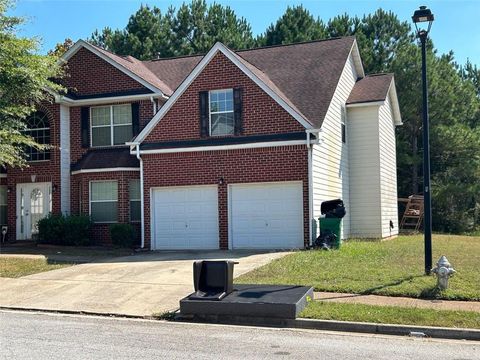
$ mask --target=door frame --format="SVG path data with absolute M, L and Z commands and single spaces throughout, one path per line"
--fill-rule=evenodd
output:
M 217 225 L 218 235 L 217 242 L 219 247 L 215 249 L 220 249 L 220 230 L 219 226 L 220 222 L 219 215 L 219 205 L 218 188 L 218 184 L 202 184 L 200 185 L 192 185 L 170 186 L 160 186 L 150 187 L 149 191 L 150 203 L 149 205 L 150 209 L 150 250 L 157 250 L 156 246 L 155 225 L 154 221 L 155 219 L 154 193 L 155 190 L 184 189 L 192 188 L 211 187 L 215 187 L 217 195 Z M 163 251 L 168 251 L 167 249 Z
M 293 180 L 289 181 L 270 181 L 262 182 L 240 183 L 234 183 L 228 184 L 227 195 L 227 199 L 228 207 L 227 205 L 228 217 L 228 250 L 234 250 L 233 237 L 233 233 L 232 224 L 233 226 L 232 213 L 233 209 L 232 208 L 232 192 L 234 186 L 248 186 L 263 185 L 298 184 L 301 186 L 302 200 L 301 198 L 302 204 L 301 220 L 302 226 L 302 239 L 304 236 L 304 232 L 303 228 L 304 224 L 304 207 L 303 205 L 304 201 L 303 180 Z
M 16 240 L 31 240 L 32 236 L 31 231 L 28 237 L 27 226 L 25 225 L 31 225 L 31 205 L 29 211 L 30 219 L 30 223 L 26 222 L 24 224 L 24 233 L 20 232 L 21 216 L 21 203 L 20 199 L 21 195 L 21 188 L 26 194 L 30 195 L 31 190 L 36 187 L 42 187 L 46 196 L 44 201 L 44 205 L 48 204 L 47 208 L 46 217 L 52 210 L 52 182 L 36 182 L 34 183 L 16 183 L 16 200 L 15 198 L 16 205 Z M 30 199 L 28 199 L 29 203 L 30 205 Z

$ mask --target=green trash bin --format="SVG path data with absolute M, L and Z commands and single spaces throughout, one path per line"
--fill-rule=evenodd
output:
M 327 230 L 329 230 L 334 234 L 336 235 L 336 239 L 334 245 L 333 243 L 334 248 L 340 248 L 342 242 L 341 239 L 341 225 L 342 219 L 340 218 L 319 218 L 320 228 L 320 232 Z

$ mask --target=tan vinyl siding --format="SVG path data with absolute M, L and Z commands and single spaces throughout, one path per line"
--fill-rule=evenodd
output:
M 381 226 L 380 189 L 380 169 L 378 111 L 378 106 L 369 106 L 365 107 L 349 108 L 347 112 L 348 116 L 348 124 L 349 142 L 350 150 L 349 154 L 350 168 L 350 206 L 352 237 L 371 238 L 378 238 L 382 237 Z
M 316 221 L 320 216 L 320 206 L 323 201 L 339 198 L 343 199 L 347 210 L 347 214 L 343 221 L 343 226 L 342 233 L 344 238 L 349 237 L 350 231 L 349 168 L 348 147 L 350 134 L 347 128 L 347 142 L 343 145 L 341 137 L 341 108 L 345 103 L 355 83 L 357 76 L 352 56 L 349 56 L 341 75 L 339 82 L 322 125 L 322 142 L 318 145 L 314 145 L 312 154 L 313 214 Z
M 380 106 L 379 111 L 380 170 L 381 200 L 381 221 L 382 237 L 394 236 L 398 234 L 397 180 L 396 173 L 396 155 L 395 132 L 395 126 L 393 120 L 391 105 L 388 96 L 383 106 Z M 390 232 L 390 220 L 394 223 L 394 228 Z

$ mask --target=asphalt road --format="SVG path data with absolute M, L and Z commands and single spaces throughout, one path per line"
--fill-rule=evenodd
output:
M 7 359 L 243 359 L 276 359 L 289 358 L 341 360 L 354 359 L 423 359 L 447 359 L 451 360 L 480 359 L 480 342 L 475 342 L 396 337 L 325 332 L 317 331 L 195 324 L 93 317 L 44 314 L 21 312 L 0 311 L 0 359 Z

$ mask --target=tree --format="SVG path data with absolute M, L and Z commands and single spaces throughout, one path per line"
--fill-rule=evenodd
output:
M 60 57 L 66 52 L 74 45 L 74 41 L 69 38 L 66 38 L 63 43 L 58 43 L 56 44 L 54 49 L 48 51 L 48 55 L 52 55 L 58 58 Z
M 159 8 L 142 5 L 138 11 L 130 17 L 128 24 L 124 30 L 113 30 L 109 28 L 105 28 L 100 32 L 96 29 L 90 40 L 95 44 L 121 55 L 131 55 L 141 60 L 182 55 L 187 55 L 207 52 L 216 42 L 220 41 L 231 48 L 238 49 L 251 48 L 254 43 L 250 25 L 244 18 L 238 18 L 230 7 L 214 3 L 208 7 L 205 0 L 194 0 L 190 3 L 181 5 L 177 12 L 171 6 L 164 15 Z
M 313 17 L 310 12 L 301 5 L 298 6 L 288 7 L 284 14 L 279 18 L 275 24 L 271 24 L 267 29 L 265 33 L 257 38 L 257 45 L 266 45 L 289 44 L 298 42 L 316 40 L 325 38 L 325 27 L 322 21 Z
M 57 56 L 45 56 L 37 54 L 39 48 L 38 39 L 18 37 L 15 30 L 23 23 L 23 18 L 5 15 L 11 4 L 10 0 L 0 0 L 0 166 L 26 166 L 24 150 L 28 145 L 40 149 L 44 149 L 42 145 L 36 143 L 33 138 L 21 132 L 26 129 L 25 118 L 34 111 L 36 103 L 46 99 L 50 96 L 45 90 L 57 91 L 61 90 L 60 86 L 50 80 L 61 75 L 61 69 L 57 63 Z

